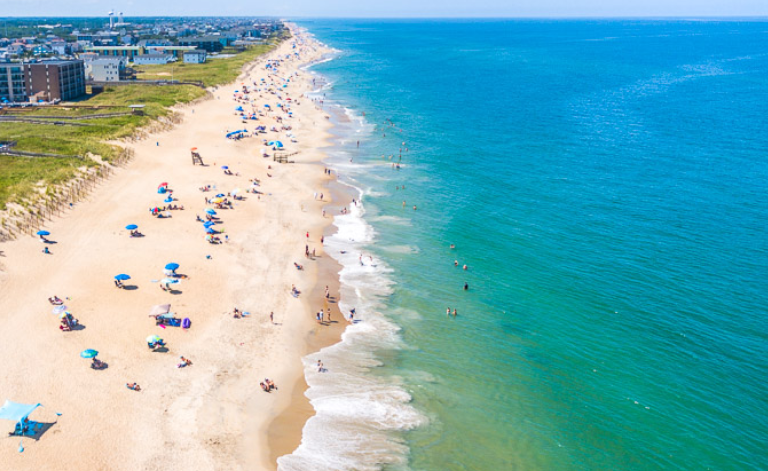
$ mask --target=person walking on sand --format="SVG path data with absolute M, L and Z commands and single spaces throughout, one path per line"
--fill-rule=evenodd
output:
M 274 312 L 270 312 L 269 319 L 270 317 L 270 321 L 274 326 Z

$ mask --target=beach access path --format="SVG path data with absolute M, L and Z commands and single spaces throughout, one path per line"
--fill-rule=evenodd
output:
M 50 255 L 43 254 L 41 241 L 27 236 L 0 246 L 0 400 L 44 404 L 30 418 L 47 425 L 38 440 L 23 438 L 25 452 L 19 453 L 19 437 L 5 437 L 14 424 L 0 422 L 0 461 L 3 469 L 114 470 L 275 469 L 267 445 L 268 424 L 288 407 L 303 374 L 301 357 L 307 353 L 307 340 L 318 328 L 312 313 L 318 302 L 288 294 L 292 284 L 309 294 L 319 285 L 317 264 L 304 258 L 305 243 L 323 255 L 319 237 L 332 219 L 320 216 L 323 203 L 312 198 L 329 179 L 319 164 L 330 124 L 310 100 L 299 97 L 311 88 L 311 77 L 303 72 L 285 90 L 293 99 L 293 117 L 284 119 L 299 142 L 292 145 L 283 133 L 270 133 L 267 139 L 280 139 L 298 153 L 293 164 L 278 164 L 260 156 L 261 139 L 226 140 L 226 131 L 243 128 L 234 111 L 233 89 L 269 77 L 264 61 L 294 53 L 289 39 L 231 85 L 213 90 L 214 99 L 179 109 L 184 123 L 134 144 L 135 159 L 104 182 L 84 201 L 44 226 L 51 234 Z M 203 215 L 205 200 L 219 191 L 202 193 L 198 188 L 209 184 L 224 192 L 250 188 L 249 178 L 260 178 L 262 195 L 248 194 L 231 209 L 218 211 L 228 243 L 209 245 L 195 214 Z M 172 312 L 192 320 L 191 329 L 161 328 L 148 316 L 151 305 L 170 303 Z M 285 60 L 278 73 L 285 78 L 328 50 L 306 38 L 301 57 Z M 58 294 L 84 329 L 62 333 L 47 298 Z M 172 218 L 153 218 L 147 208 L 163 204 L 156 187 L 166 181 L 183 210 L 171 211 Z M 170 262 L 181 264 L 177 272 L 186 276 L 173 292 L 164 292 L 154 280 L 163 279 L 163 267 Z M 109 367 L 97 372 L 78 353 L 91 347 Z M 149 351 L 145 338 L 152 333 L 161 336 L 168 345 L 168 352 Z M 114 274 L 129 273 L 128 289 L 117 289 L 112 282 Z M 267 376 L 280 388 L 267 395 L 258 384 Z M 197 147 L 207 166 L 191 165 L 191 147 Z M 144 237 L 130 238 L 125 225 L 137 224 Z M 180 355 L 193 360 L 193 367 L 176 368 Z M 235 306 L 251 315 L 237 320 L 231 315 Z M 142 385 L 140 393 L 125 388 L 132 381 Z M 268 115 L 260 124 L 279 125 Z M 264 101 L 275 105 L 275 96 L 264 94 Z M 223 174 L 223 164 L 240 176 Z M 304 265 L 304 271 L 295 270 L 294 261 Z M 275 325 L 269 321 L 269 312 L 275 313 Z M 298 444 L 298 436 L 289 436 L 288 441 Z

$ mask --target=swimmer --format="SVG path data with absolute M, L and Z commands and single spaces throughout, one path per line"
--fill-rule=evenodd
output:
M 467 281 L 466 283 L 465 281 L 463 289 L 465 290 L 465 291 L 469 289 Z
M 458 267 L 459 263 L 456 259 L 454 262 L 454 266 Z

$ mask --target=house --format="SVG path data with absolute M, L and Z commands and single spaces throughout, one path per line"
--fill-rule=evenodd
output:
M 133 63 L 136 65 L 159 64 L 166 64 L 174 59 L 171 54 L 151 53 L 147 54 L 140 55 L 133 57 Z
M 16 42 L 12 44 L 7 47 L 7 52 L 9 56 L 18 56 L 24 53 L 24 45 L 21 43 Z
M 87 69 L 89 70 L 91 79 L 96 82 L 116 82 L 125 78 L 125 63 L 124 59 L 118 58 L 99 58 L 93 60 L 88 64 Z
M 61 40 L 55 40 L 51 42 L 51 48 L 53 52 L 58 55 L 65 55 L 69 53 L 69 49 L 67 43 Z
M 207 51 L 200 49 L 196 49 L 196 50 L 184 52 L 183 57 L 183 62 L 186 63 L 200 64 L 206 62 L 207 56 Z
M 43 55 L 48 55 L 52 54 L 53 51 L 48 45 L 42 44 L 35 46 L 32 51 L 34 55 L 38 56 Z

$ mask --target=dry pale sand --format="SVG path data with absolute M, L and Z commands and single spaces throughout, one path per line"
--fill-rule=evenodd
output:
M 284 134 L 270 133 L 265 137 L 282 139 L 290 150 L 300 150 L 293 164 L 276 164 L 259 156 L 260 138 L 248 138 L 237 142 L 225 139 L 225 132 L 243 127 L 234 112 L 233 85 L 214 90 L 214 99 L 183 109 L 184 123 L 134 145 L 137 158 L 96 189 L 88 199 L 44 226 L 52 232 L 51 256 L 41 253 L 43 245 L 32 236 L 0 245 L 0 400 L 44 404 L 30 419 L 51 425 L 38 439 L 24 438 L 24 453 L 19 452 L 19 436 L 0 439 L 0 470 L 112 470 L 275 469 L 268 443 L 287 452 L 299 442 L 300 421 L 307 417 L 306 403 L 296 415 L 286 411 L 302 390 L 300 358 L 308 352 L 308 339 L 329 338 L 313 318 L 325 280 L 318 282 L 319 263 L 304 258 L 305 234 L 310 231 L 309 245 L 323 258 L 319 237 L 332 219 L 320 216 L 323 202 L 312 199 L 328 180 L 319 164 L 330 124 L 308 98 L 293 106 L 294 117 L 287 120 L 299 142 L 294 145 Z M 229 243 L 209 245 L 195 214 L 203 214 L 205 195 L 198 188 L 209 183 L 226 192 L 238 187 L 247 189 L 251 177 L 261 178 L 261 198 L 249 193 L 230 210 L 219 211 Z M 192 319 L 192 329 L 159 328 L 147 314 L 152 305 L 171 302 L 173 313 Z M 85 329 L 62 333 L 46 298 L 55 294 L 66 299 L 66 304 Z M 155 219 L 147 209 L 162 202 L 156 188 L 160 182 L 168 182 L 184 211 L 173 211 L 171 219 Z M 180 263 L 183 279 L 175 293 L 163 292 L 153 280 L 163 279 L 163 266 L 170 262 Z M 299 59 L 287 60 L 278 73 L 284 78 L 326 50 L 312 42 Z M 109 368 L 97 372 L 78 353 L 87 348 L 97 349 Z M 310 88 L 309 75 L 302 72 L 286 90 L 294 100 Z M 168 343 L 169 352 L 150 352 L 144 338 L 157 333 Z M 121 290 L 113 285 L 113 275 L 127 272 L 135 289 Z M 253 67 L 237 84 L 268 77 L 264 67 Z M 189 149 L 197 146 L 208 167 L 192 166 Z M 280 388 L 269 395 L 260 390 L 259 382 L 269 376 Z M 124 226 L 136 223 L 145 238 L 130 238 Z M 181 354 L 195 362 L 190 368 L 175 368 Z M 267 57 L 292 53 L 290 40 Z M 236 306 L 252 315 L 235 320 L 230 312 Z M 277 97 L 266 94 L 255 103 L 276 105 Z M 298 300 L 288 293 L 292 283 L 304 292 Z M 124 384 L 136 381 L 144 389 L 140 392 L 129 391 Z M 227 165 L 241 176 L 224 176 L 221 165 Z M 3 438 L 14 426 L 4 421 L 0 425 Z M 282 414 L 281 426 L 269 429 L 275 418 Z M 293 260 L 305 266 L 303 273 L 294 269 Z M 274 310 L 276 325 L 269 323 L 269 312 Z M 271 126 L 273 118 L 261 118 Z

